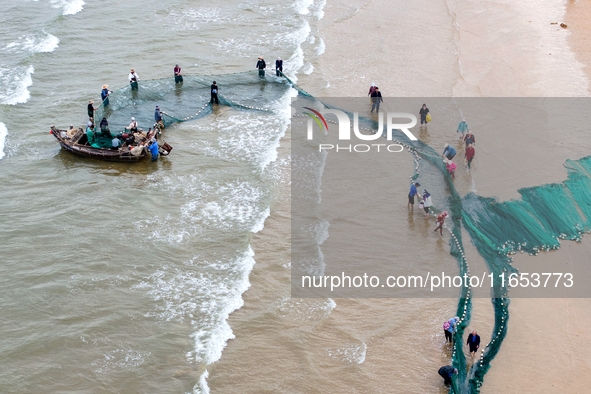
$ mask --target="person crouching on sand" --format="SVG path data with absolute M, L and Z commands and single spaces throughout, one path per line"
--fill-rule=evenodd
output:
M 438 215 L 436 220 L 437 226 L 433 231 L 435 231 L 435 232 L 439 229 L 441 237 L 443 234 L 443 227 L 445 220 L 448 215 L 447 211 L 445 211 Z

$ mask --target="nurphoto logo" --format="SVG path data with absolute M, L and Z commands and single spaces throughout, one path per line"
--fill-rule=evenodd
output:
M 358 140 L 367 141 L 374 141 L 384 136 L 388 141 L 393 141 L 392 130 L 399 130 L 407 136 L 412 141 L 418 140 L 409 129 L 417 125 L 417 119 L 413 114 L 398 112 L 388 112 L 386 115 L 386 131 L 384 135 L 384 120 L 383 113 L 378 113 L 378 129 L 372 134 L 362 134 L 359 127 L 359 117 L 358 112 L 353 112 L 353 131 L 354 135 Z M 326 120 L 325 115 L 332 115 L 336 116 L 338 124 L 338 139 L 341 141 L 351 141 L 351 122 L 349 117 L 344 111 L 333 109 L 328 109 L 319 111 L 308 107 L 303 107 L 311 112 L 304 112 L 309 118 L 307 124 L 307 140 L 313 140 L 314 132 L 314 123 L 316 123 L 321 131 L 329 131 L 328 121 Z M 327 150 L 355 152 L 365 153 L 375 149 L 379 152 L 381 147 L 384 147 L 387 152 L 399 152 L 403 150 L 403 146 L 398 144 L 364 144 L 348 145 L 344 146 L 331 144 L 319 144 L 319 151 Z M 406 123 L 395 123 L 395 119 L 406 119 L 411 121 Z

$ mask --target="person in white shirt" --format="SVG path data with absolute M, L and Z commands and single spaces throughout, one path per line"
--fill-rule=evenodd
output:
M 135 69 L 132 68 L 128 77 L 131 87 L 132 90 L 137 90 L 138 88 L 139 77 L 137 73 L 136 74 Z
M 132 117 L 131 120 L 131 122 L 128 127 L 124 128 L 127 130 L 128 130 L 133 133 L 138 132 L 138 125 L 135 119 L 135 117 Z

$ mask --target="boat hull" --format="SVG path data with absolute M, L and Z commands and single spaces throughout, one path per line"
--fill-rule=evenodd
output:
M 72 153 L 78 156 L 113 162 L 136 162 L 140 161 L 146 157 L 147 153 L 146 149 L 142 150 L 141 154 L 137 155 L 133 155 L 131 151 L 122 149 L 118 150 L 100 149 L 89 146 L 76 143 L 79 138 L 78 134 L 71 139 L 61 138 L 61 132 L 66 130 L 60 130 L 52 128 L 51 133 L 58 141 L 62 149 Z

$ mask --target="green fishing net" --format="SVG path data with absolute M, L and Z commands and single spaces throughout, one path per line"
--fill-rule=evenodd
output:
M 501 202 L 494 198 L 482 197 L 472 193 L 461 197 L 447 171 L 439 153 L 422 141 L 409 141 L 403 133 L 395 130 L 394 139 L 409 150 L 415 163 L 415 171 L 410 181 L 420 180 L 442 195 L 449 196 L 436 207 L 437 211 L 447 210 L 451 215 L 447 225 L 450 232 L 450 253 L 458 261 L 459 275 L 469 274 L 469 265 L 465 257 L 462 234 L 462 228 L 466 231 L 491 273 L 514 272 L 511 255 L 521 251 L 537 255 L 539 251 L 559 248 L 561 239 L 580 241 L 582 234 L 591 230 L 591 156 L 578 160 L 565 162 L 569 177 L 564 182 L 520 189 L 521 199 Z M 262 78 L 254 71 L 220 75 L 198 76 L 185 75 L 183 84 L 176 84 L 173 77 L 139 82 L 139 89 L 133 91 L 127 86 L 111 93 L 108 106 L 100 105 L 95 115 L 97 125 L 104 116 L 108 119 L 113 135 L 124 130 L 133 115 L 145 131 L 154 124 L 154 111 L 157 104 L 163 112 L 165 126 L 206 116 L 213 111 L 210 102 L 210 86 L 214 79 L 219 87 L 219 104 L 239 109 L 258 111 L 274 111 L 278 100 L 292 87 L 302 96 L 315 100 L 312 96 L 286 77 L 269 76 Z M 484 346 L 479 359 L 469 366 L 464 354 L 463 345 L 464 330 L 469 325 L 472 311 L 472 291 L 468 288 L 462 288 L 456 311 L 461 320 L 455 335 L 452 365 L 459 370 L 459 375 L 453 379 L 452 393 L 478 393 L 493 359 L 498 353 L 507 331 L 509 308 L 508 289 L 496 281 L 490 295 L 494 311 L 494 326 L 490 342 Z M 360 117 L 361 125 L 371 129 L 377 129 L 376 121 Z

